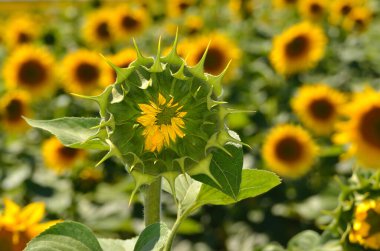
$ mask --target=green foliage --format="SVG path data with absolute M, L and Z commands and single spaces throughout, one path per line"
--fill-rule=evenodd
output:
M 166 245 L 170 232 L 169 228 L 163 223 L 155 223 L 145 228 L 139 237 L 133 250 L 136 251 L 148 251 L 152 250 L 156 251 L 160 250 Z

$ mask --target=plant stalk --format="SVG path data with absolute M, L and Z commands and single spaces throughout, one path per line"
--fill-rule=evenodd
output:
M 144 216 L 145 226 L 148 226 L 154 223 L 156 223 L 160 222 L 161 210 L 161 177 L 159 177 L 159 178 L 150 184 L 147 188 L 145 192 L 144 205 Z

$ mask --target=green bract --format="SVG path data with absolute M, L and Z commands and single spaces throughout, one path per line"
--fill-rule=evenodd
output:
M 117 81 L 105 89 L 103 93 L 98 96 L 79 96 L 98 102 L 100 110 L 100 119 L 78 118 L 64 118 L 60 120 L 44 121 L 27 120 L 31 125 L 50 131 L 58 137 L 67 146 L 82 148 L 107 149 L 107 153 L 100 163 L 112 156 L 118 157 L 125 165 L 128 171 L 134 178 L 136 182 L 136 191 L 142 184 L 149 184 L 162 175 L 167 180 L 174 190 L 174 180 L 180 173 L 186 173 L 198 180 L 218 188 L 235 199 L 238 194 L 241 180 L 242 160 L 243 156 L 240 139 L 235 133 L 229 130 L 225 124 L 225 117 L 233 111 L 224 107 L 223 102 L 218 99 L 222 93 L 221 86 L 221 81 L 225 71 L 221 75 L 215 76 L 205 73 L 203 67 L 207 54 L 207 50 L 197 65 L 193 67 L 187 66 L 185 61 L 178 56 L 176 51 L 177 41 L 176 37 L 171 52 L 166 56 L 161 56 L 159 43 L 157 56 L 148 58 L 143 56 L 136 45 L 137 59 L 126 68 L 119 68 L 109 62 L 117 74 Z M 144 111 L 141 105 L 146 105 L 146 111 L 154 109 L 144 120 L 151 119 L 156 125 L 146 127 L 141 122 Z M 154 133 L 161 124 L 173 129 L 166 133 L 166 140 L 163 133 Z M 160 148 L 150 148 L 146 145 L 156 142 L 169 142 Z M 181 111 L 180 124 L 173 122 L 173 116 Z M 154 111 L 159 111 L 158 115 L 154 117 Z M 77 135 L 82 130 L 82 136 Z

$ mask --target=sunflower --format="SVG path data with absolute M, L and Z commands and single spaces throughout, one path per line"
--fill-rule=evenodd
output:
M 69 170 L 73 168 L 79 164 L 84 160 L 86 156 L 85 150 L 65 147 L 57 138 L 53 137 L 43 142 L 42 147 L 42 154 L 46 167 L 47 167 L 55 171 L 59 174 L 65 172 L 63 171 Z
M 327 39 L 323 31 L 320 27 L 307 22 L 302 22 L 289 28 L 279 35 L 274 38 L 273 45 L 270 55 L 270 61 L 277 72 L 284 75 L 289 75 L 304 71 L 314 67 L 322 58 L 324 55 Z
M 179 106 L 178 103 L 174 103 L 173 97 L 168 101 L 160 92 L 156 103 L 151 101 L 149 104 L 140 104 L 138 105 L 141 111 L 141 116 L 137 120 L 144 128 L 143 135 L 145 139 L 145 150 L 153 152 L 155 151 L 160 152 L 164 146 L 168 147 L 171 142 L 176 142 L 177 137 L 182 138 L 185 136 L 183 129 L 185 127 L 184 118 L 187 112 L 182 111 L 182 106 Z
M 15 50 L 4 63 L 3 72 L 6 87 L 9 89 L 23 89 L 31 93 L 36 96 L 43 96 L 51 93 L 55 89 L 54 78 L 54 67 L 55 61 L 52 55 L 48 51 L 43 48 L 29 45 L 25 45 Z
M 114 34 L 111 28 L 111 18 L 113 14 L 113 11 L 109 9 L 102 9 L 97 11 L 91 12 L 91 14 L 86 18 L 85 23 L 83 27 L 83 35 L 85 40 L 91 45 L 100 47 L 109 46 L 113 42 L 114 38 Z
M 307 131 L 298 126 L 286 124 L 277 126 L 270 131 L 264 143 L 262 153 L 263 153 L 263 157 L 269 169 L 273 170 L 282 176 L 292 178 L 298 178 L 308 172 L 311 167 L 318 152 L 318 148 Z
M 375 91 L 372 88 L 368 87 L 363 91 L 354 94 L 351 102 L 349 102 L 342 110 L 342 114 L 348 119 L 342 122 L 337 125 L 338 132 L 333 139 L 336 144 L 349 144 L 348 154 L 349 156 L 353 155 L 357 157 L 358 161 L 365 166 L 375 168 L 380 168 L 380 93 Z
M 281 8 L 292 7 L 296 6 L 296 5 L 298 1 L 299 0 L 272 0 L 272 3 L 275 8 Z M 304 0 L 300 0 L 302 1 Z
M 351 230 L 349 234 L 349 241 L 352 243 L 358 244 L 365 248 L 368 248 L 374 250 L 380 250 L 380 227 L 378 223 L 380 216 L 380 200 L 371 199 L 362 202 L 356 206 L 355 210 L 354 219 Z
M 3 35 L 4 42 L 7 47 L 11 49 L 17 48 L 18 46 L 23 45 L 30 43 L 34 41 L 39 37 L 40 33 L 40 26 L 33 17 L 28 15 L 25 14 L 21 15 L 16 15 L 12 17 L 7 21 L 3 30 L 4 34 Z
M 117 8 L 112 15 L 112 27 L 117 37 L 122 38 L 130 38 L 134 36 L 138 35 L 145 31 L 150 21 L 147 11 L 143 8 L 131 8 L 126 5 L 122 5 Z
M 9 132 L 21 132 L 25 131 L 29 127 L 25 121 L 21 116 L 30 116 L 31 112 L 29 106 L 30 100 L 30 96 L 27 92 L 23 91 L 14 91 L 5 94 L 0 100 L 0 110 L 1 122 L 5 130 Z
M 229 0 L 229 2 L 228 6 L 232 13 L 234 17 L 238 17 L 238 18 L 242 17 L 246 17 L 251 15 L 254 9 L 254 0 Z
M 326 12 L 328 8 L 328 4 L 327 0 L 301 0 L 298 5 L 301 16 L 307 19 L 312 20 L 319 20 L 323 17 Z
M 297 95 L 291 101 L 291 105 L 293 110 L 300 118 L 302 122 L 316 133 L 322 135 L 327 135 L 331 133 L 339 116 L 339 110 L 345 102 L 345 95 L 323 83 L 315 84 L 302 86 L 298 91 Z
M 125 48 L 117 53 L 108 57 L 109 60 L 115 65 L 121 68 L 127 68 L 131 63 L 137 59 L 137 55 L 135 50 L 132 48 Z M 112 73 L 111 73 L 113 76 L 113 83 L 116 79 L 116 72 L 111 68 L 113 67 L 108 67 L 109 69 Z M 110 83 L 106 83 L 107 85 Z
M 35 202 L 30 204 L 23 208 L 22 208 L 14 202 L 8 199 L 4 199 L 4 209 L 2 213 L 0 213 L 0 249 L 10 251 L 22 251 L 30 240 L 48 228 L 62 221 L 59 220 L 44 222 L 45 223 L 40 223 L 44 216 L 45 212 L 45 204 L 41 202 Z
M 170 1 L 167 1 L 167 16 L 172 17 L 179 17 L 183 15 L 187 10 L 189 8 L 195 4 L 195 0 L 174 0 Z
M 354 8 L 360 4 L 363 0 L 336 0 L 331 3 L 330 13 L 329 22 L 334 25 L 339 25 L 351 12 Z
M 232 61 L 228 69 L 227 73 L 225 77 L 226 80 L 230 79 L 234 74 L 238 67 L 241 56 L 241 51 L 237 45 L 230 38 L 225 35 L 221 33 L 212 33 L 212 34 L 200 36 L 189 40 L 184 42 L 186 46 L 179 46 L 179 54 L 184 48 L 189 48 L 187 62 L 191 66 L 196 65 L 201 59 L 209 44 L 208 51 L 204 64 L 204 68 L 205 72 L 213 75 L 217 75 L 223 72 L 230 61 Z
M 109 67 L 99 55 L 98 53 L 83 49 L 67 54 L 65 57 L 62 64 L 63 66 L 62 70 L 63 72 L 62 74 L 64 78 L 63 87 L 68 92 L 82 94 L 97 94 L 101 91 L 101 87 L 112 83 L 113 73 L 109 69 Z
M 365 7 L 355 7 L 344 20 L 342 25 L 345 29 L 350 31 L 355 30 L 361 32 L 365 31 L 368 27 L 371 22 L 372 18 L 372 12 L 369 8 Z

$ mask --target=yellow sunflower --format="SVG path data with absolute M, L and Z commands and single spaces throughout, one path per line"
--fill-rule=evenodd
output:
M 380 93 L 375 91 L 368 86 L 364 91 L 354 94 L 351 102 L 348 103 L 342 110 L 343 115 L 348 119 L 342 122 L 337 125 L 338 132 L 333 139 L 336 144 L 349 144 L 348 156 L 356 156 L 359 162 L 365 166 L 375 168 L 380 168 Z
M 297 178 L 303 175 L 309 171 L 318 153 L 318 148 L 307 131 L 298 126 L 286 124 L 277 126 L 270 131 L 264 143 L 262 151 L 263 156 L 268 168 L 282 176 L 290 178 Z
M 111 18 L 114 12 L 110 9 L 100 9 L 100 10 L 92 12 L 87 17 L 84 24 L 83 29 L 83 35 L 85 40 L 91 45 L 100 47 L 109 46 L 113 42 L 114 38 L 114 33 L 111 27 Z
M 8 89 L 23 89 L 29 92 L 35 96 L 43 96 L 51 93 L 56 87 L 54 80 L 54 67 L 55 61 L 52 55 L 48 51 L 43 48 L 29 45 L 25 45 L 13 51 L 11 55 L 6 60 L 3 67 L 3 73 L 5 84 Z
M 185 125 L 184 118 L 188 112 L 182 111 L 182 107 L 178 103 L 174 103 L 174 99 L 171 97 L 169 101 L 159 92 L 157 103 L 150 101 L 150 104 L 138 104 L 141 111 L 141 116 L 137 120 L 144 128 L 143 134 L 145 138 L 145 150 L 153 152 L 155 151 L 160 152 L 165 146 L 168 147 L 170 143 L 176 141 L 177 137 L 182 138 L 186 135 L 183 131 Z
M 363 0 L 336 0 L 332 2 L 330 10 L 329 22 L 334 25 L 339 25 L 344 19 L 344 18 L 348 16 L 354 8 L 363 2 Z
M 22 208 L 14 202 L 8 199 L 4 199 L 4 208 L 2 213 L 0 213 L 0 250 L 7 251 L 22 251 L 30 240 L 48 228 L 62 221 L 59 220 L 44 222 L 45 223 L 40 223 L 44 216 L 45 212 L 45 204 L 41 202 L 35 202 L 30 204 L 23 208 Z
M 194 0 L 170 0 L 172 1 L 167 1 L 167 16 L 172 17 L 179 17 L 183 15 L 187 10 L 189 8 L 195 4 L 197 2 Z
M 301 16 L 307 19 L 312 20 L 314 21 L 319 20 L 324 16 L 328 9 L 328 4 L 327 0 L 301 0 L 298 5 Z
M 272 3 L 275 8 L 281 8 L 292 7 L 296 6 L 296 5 L 298 1 L 298 0 L 272 0 Z M 301 1 L 302 1 L 304 0 L 299 0 Z
M 1 121 L 2 125 L 6 131 L 11 132 L 22 132 L 26 130 L 29 126 L 21 116 L 31 117 L 31 111 L 29 105 L 31 97 L 27 92 L 23 91 L 14 91 L 7 93 L 1 97 L 0 102 L 0 113 Z
M 86 156 L 85 150 L 65 147 L 57 138 L 53 137 L 43 142 L 42 147 L 42 156 L 44 160 L 46 167 L 50 168 L 59 174 L 71 169 L 80 164 L 84 160 Z
M 318 26 L 305 21 L 289 28 L 279 35 L 274 38 L 273 45 L 270 55 L 270 61 L 277 72 L 284 75 L 289 75 L 304 71 L 314 67 L 322 58 L 324 56 L 327 39 L 323 30 Z
M 352 243 L 358 244 L 365 248 L 376 250 L 380 250 L 380 228 L 378 224 L 380 216 L 380 199 L 375 200 L 371 199 L 362 202 L 356 206 L 354 218 L 351 230 L 349 234 L 349 241 Z
M 238 17 L 238 18 L 251 15 L 253 12 L 255 4 L 254 5 L 254 0 L 229 0 L 229 2 L 228 6 L 232 13 L 234 17 Z
M 126 5 L 122 5 L 115 9 L 113 15 L 112 13 L 112 17 L 111 24 L 112 22 L 112 27 L 117 37 L 122 38 L 130 38 L 134 36 L 138 35 L 145 31 L 148 26 L 150 21 L 149 16 L 147 12 L 144 8 L 131 8 Z
M 112 63 L 121 68 L 125 68 L 129 66 L 130 64 L 131 63 L 137 59 L 137 55 L 135 49 L 131 48 L 125 48 L 117 53 L 108 57 L 108 58 Z M 113 67 L 108 67 L 111 72 L 113 79 L 112 83 L 115 82 L 116 78 L 116 72 L 111 68 Z M 106 85 L 110 84 L 111 83 L 106 83 Z
M 204 68 L 205 72 L 213 75 L 217 75 L 223 72 L 230 61 L 231 63 L 225 76 L 224 80 L 228 80 L 235 74 L 240 62 L 242 52 L 235 42 L 225 35 L 221 33 L 212 33 L 212 34 L 200 36 L 195 38 L 192 38 L 188 41 L 184 41 L 184 46 L 180 45 L 179 51 L 183 50 L 187 48 L 188 52 L 186 61 L 190 66 L 194 66 L 199 62 L 203 55 L 208 45 L 209 45 L 208 52 L 204 64 Z
M 316 133 L 322 135 L 327 135 L 331 133 L 339 116 L 339 111 L 346 100 L 345 95 L 323 83 L 318 84 L 314 84 L 302 86 L 298 91 L 297 95 L 291 101 L 292 108 L 306 126 L 311 129 Z
M 19 14 L 12 17 L 7 21 L 3 30 L 4 34 L 3 35 L 4 42 L 7 47 L 11 49 L 17 48 L 18 46 L 30 43 L 34 41 L 39 37 L 40 33 L 40 26 L 32 16 L 24 14 L 23 15 Z
M 97 94 L 101 91 L 103 87 L 113 82 L 113 73 L 109 70 L 109 66 L 105 62 L 100 56 L 99 54 L 93 51 L 83 49 L 75 52 L 70 53 L 66 55 L 63 61 L 62 66 L 63 86 L 66 91 L 72 93 L 82 94 L 89 95 Z
M 368 27 L 372 20 L 372 11 L 367 7 L 355 7 L 344 20 L 342 26 L 347 30 L 352 31 L 354 30 L 360 32 L 366 31 Z

